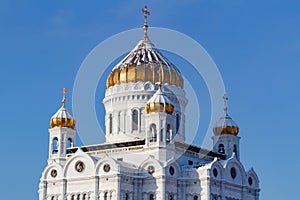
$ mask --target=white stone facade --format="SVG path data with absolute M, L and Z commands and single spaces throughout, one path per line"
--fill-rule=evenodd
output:
M 188 102 L 183 87 L 183 79 L 178 69 L 173 65 L 156 49 L 147 36 L 147 24 L 144 24 L 144 37 L 130 54 L 120 63 L 116 66 L 109 76 L 107 87 L 103 101 L 106 112 L 105 119 L 105 143 L 86 146 L 76 146 L 76 130 L 74 130 L 75 122 L 71 115 L 59 115 L 52 117 L 53 125 L 49 130 L 49 155 L 48 164 L 43 171 L 39 186 L 39 200 L 259 200 L 259 178 L 253 169 L 246 172 L 240 160 L 238 128 L 227 114 L 226 106 L 226 116 L 216 129 L 218 134 L 212 138 L 214 146 L 213 151 L 194 146 L 185 143 L 186 131 L 185 133 L 186 115 L 185 110 Z M 155 80 L 160 80 L 163 86 L 156 85 Z M 162 95 L 153 102 L 151 97 L 158 97 L 155 95 Z M 168 100 L 168 105 L 159 99 Z M 64 113 L 69 113 L 64 107 Z M 227 121 L 233 122 L 228 125 Z M 143 82 L 138 80 L 148 80 Z
M 164 88 L 171 87 L 175 88 L 169 95 L 172 102 L 181 102 L 182 110 L 175 109 L 172 115 L 164 113 L 155 113 L 145 114 L 144 105 L 155 91 L 155 85 L 151 83 L 131 83 L 133 84 L 116 85 L 107 90 L 104 102 L 107 114 L 106 119 L 110 113 L 114 113 L 113 118 L 113 132 L 106 131 L 107 143 L 82 147 L 68 146 L 67 142 L 70 137 L 75 144 L 75 130 L 64 127 L 49 128 L 50 139 L 48 164 L 42 175 L 39 190 L 39 200 L 109 200 L 143 200 L 155 199 L 160 200 L 210 200 L 259 200 L 259 180 L 253 169 L 246 171 L 239 159 L 239 137 L 231 135 L 214 136 L 215 152 L 184 144 L 184 129 L 185 123 L 183 113 L 187 100 L 185 99 L 183 90 L 174 86 L 164 86 Z M 171 135 L 167 135 L 166 125 L 171 123 L 171 129 L 176 131 L 176 114 L 181 114 L 180 130 Z M 132 130 L 132 109 L 138 109 L 138 130 Z M 150 124 L 157 124 L 157 133 L 156 140 L 151 136 Z M 224 144 L 224 154 L 217 153 L 219 143 Z M 126 113 L 123 125 L 120 121 L 120 113 Z M 53 144 L 53 138 L 58 138 L 57 152 Z M 120 131 L 122 126 L 130 127 L 124 131 Z M 106 122 L 106 130 L 110 128 L 109 122 Z M 234 153 L 232 145 L 237 145 Z M 175 104 L 175 108 L 178 108 L 180 104 Z M 80 167 L 82 162 L 82 170 Z

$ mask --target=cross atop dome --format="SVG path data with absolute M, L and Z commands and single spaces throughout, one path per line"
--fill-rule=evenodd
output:
M 224 103 L 224 110 L 227 115 L 227 109 L 228 111 L 227 104 L 228 98 L 226 94 L 226 92 L 223 97 Z
M 147 23 L 148 15 L 149 17 L 150 13 L 147 8 L 147 6 L 145 6 L 142 10 L 143 15 L 144 13 L 144 27 L 143 25 L 144 33 L 144 37 L 146 37 L 147 33 L 148 26 Z
M 63 96 L 62 101 L 62 106 L 65 107 L 66 98 L 66 94 L 67 92 L 66 87 L 63 87 L 62 90 L 62 98 Z

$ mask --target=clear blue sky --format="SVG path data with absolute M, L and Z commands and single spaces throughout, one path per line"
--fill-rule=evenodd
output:
M 60 89 L 63 85 L 71 89 L 77 72 L 82 61 L 97 44 L 116 33 L 141 26 L 142 22 L 140 10 L 146 3 L 151 11 L 150 23 L 152 26 L 169 28 L 186 34 L 202 44 L 217 64 L 222 75 L 230 98 L 230 113 L 241 128 L 241 156 L 246 168 L 254 167 L 260 177 L 261 185 L 261 199 L 297 199 L 300 179 L 300 161 L 298 157 L 300 136 L 298 132 L 300 107 L 299 79 L 300 69 L 300 2 L 296 0 L 273 1 L 218 0 L 154 1 L 56 1 L 26 1 L 2 0 L 0 7 L 0 80 L 1 102 L 0 107 L 1 141 L 2 158 L 0 168 L 2 173 L 1 180 L 1 199 L 19 200 L 21 195 L 22 199 L 30 200 L 38 198 L 37 190 L 40 177 L 48 156 L 48 136 L 49 120 L 52 114 L 58 109 L 61 96 Z

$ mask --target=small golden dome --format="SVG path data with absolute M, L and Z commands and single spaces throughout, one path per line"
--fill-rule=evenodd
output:
M 65 101 L 66 103 L 65 95 L 67 91 L 64 87 L 63 90 L 62 88 L 63 94 L 62 107 L 52 116 L 50 120 L 50 124 L 51 128 L 60 127 L 65 127 L 73 129 L 75 128 L 76 121 L 75 120 L 68 110 L 65 107 Z
M 227 103 L 228 97 L 227 99 L 226 93 L 223 97 L 224 101 L 224 112 L 225 110 L 224 116 L 222 116 L 216 124 L 213 129 L 213 131 L 216 136 L 223 135 L 235 135 L 237 136 L 239 132 L 239 128 L 238 126 L 232 119 L 228 114 L 227 111 Z
M 181 74 L 177 68 L 162 55 L 149 39 L 147 35 L 147 31 L 148 27 L 147 22 L 147 17 L 150 13 L 148 11 L 146 6 L 143 10 L 144 16 L 144 37 L 137 45 L 120 63 L 115 66 L 109 75 L 107 79 L 107 88 L 119 84 L 123 83 L 136 82 L 148 82 L 157 83 L 155 82 L 168 83 L 183 88 L 183 78 Z
M 239 128 L 238 126 L 226 112 L 226 115 L 220 118 L 220 119 L 216 125 L 214 126 L 213 130 L 214 134 L 218 136 L 219 135 L 235 135 L 237 136 L 239 132 Z
M 154 94 L 148 101 L 145 106 L 146 112 L 147 114 L 161 112 L 165 112 L 168 114 L 172 114 L 174 110 L 174 106 L 172 102 L 169 100 L 167 96 L 165 96 L 161 89 L 161 85 L 159 83 L 159 87 L 158 89 Z

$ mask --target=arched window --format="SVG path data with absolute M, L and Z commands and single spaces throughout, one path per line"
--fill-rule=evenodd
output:
M 154 194 L 150 194 L 149 196 L 149 200 L 154 200 Z
M 55 197 L 53 196 L 52 195 L 51 200 L 55 200 Z
M 169 195 L 169 200 L 174 200 L 174 199 L 172 194 Z
M 129 196 L 128 193 L 125 193 L 125 200 L 129 200 Z
M 59 138 L 55 137 L 52 142 L 52 154 L 57 154 L 58 152 L 58 139 Z
M 193 198 L 193 200 L 198 200 L 198 196 L 195 195 Z
M 132 124 L 133 122 L 132 126 L 132 130 L 138 130 L 138 117 L 139 119 L 138 115 L 138 111 L 137 110 L 133 110 L 132 115 Z
M 112 114 L 109 114 L 109 133 L 111 134 L 112 133 L 113 125 L 113 121 Z
M 237 147 L 234 143 L 233 150 L 233 151 L 237 157 Z
M 156 142 L 157 140 L 157 134 L 156 125 L 155 124 L 151 124 L 150 127 L 150 142 Z
M 71 138 L 68 138 L 67 143 L 67 148 L 72 148 L 73 146 L 73 142 Z
M 72 195 L 71 198 L 71 200 L 75 200 L 75 195 Z
M 180 115 L 178 114 L 176 114 L 176 135 L 178 133 L 180 125 Z
M 72 153 L 70 149 L 71 148 L 73 147 L 73 142 L 71 138 L 68 138 L 67 143 L 66 149 L 67 147 L 66 153 L 69 154 L 67 153 Z
M 83 194 L 83 200 L 87 200 L 87 195 L 85 194 Z
M 80 200 L 81 199 L 81 195 L 79 194 L 78 193 L 77 200 Z
M 108 200 L 108 192 L 105 192 L 104 195 L 104 200 Z
M 218 152 L 221 153 L 225 154 L 223 153 L 225 153 L 225 149 L 223 144 L 219 144 L 218 148 Z
M 166 141 L 169 142 L 171 141 L 171 126 L 169 123 L 167 126 L 166 139 Z

